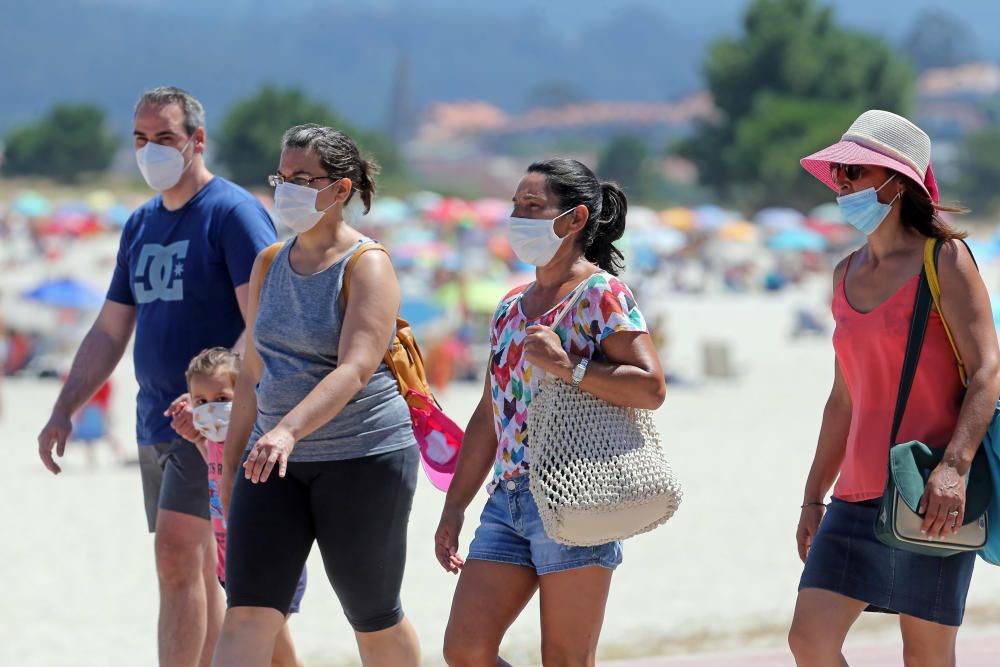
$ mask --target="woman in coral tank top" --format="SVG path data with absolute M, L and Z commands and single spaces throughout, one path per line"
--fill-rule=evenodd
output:
M 930 476 L 920 508 L 925 518 L 922 528 L 932 539 L 952 534 L 959 525 L 965 502 L 964 476 L 992 418 L 1000 389 L 1000 355 L 987 290 L 959 233 L 939 217 L 939 211 L 958 211 L 939 205 L 937 187 L 930 164 L 930 139 L 906 118 L 873 109 L 861 115 L 837 143 L 802 160 L 803 167 L 838 193 L 837 201 L 847 221 L 867 235 L 867 243 L 835 267 L 833 306 L 836 362 L 833 387 L 825 409 L 815 457 L 807 480 L 797 534 L 799 555 L 805 561 L 789 642 L 798 666 L 846 666 L 841 647 L 852 625 L 865 609 L 899 614 L 906 664 L 954 666 L 956 635 L 961 624 L 976 553 L 970 552 L 943 558 L 889 548 L 875 538 L 873 524 L 886 480 L 890 433 L 907 339 L 927 238 L 944 239 L 939 262 L 942 308 L 969 373 L 968 389 L 963 387 L 939 313 L 932 311 L 914 382 L 897 440 L 917 440 L 946 449 L 943 460 Z M 823 503 L 832 486 L 830 505 Z

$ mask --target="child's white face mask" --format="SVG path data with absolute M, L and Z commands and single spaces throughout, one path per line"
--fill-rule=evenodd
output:
M 227 435 L 232 403 L 228 402 L 212 402 L 195 407 L 192 412 L 194 425 L 201 434 L 211 441 L 224 443 Z

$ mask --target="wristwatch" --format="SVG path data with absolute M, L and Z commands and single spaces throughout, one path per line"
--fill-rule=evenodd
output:
M 580 362 L 574 367 L 571 374 L 573 387 L 578 387 L 582 381 L 584 377 L 589 364 L 590 358 L 582 358 Z

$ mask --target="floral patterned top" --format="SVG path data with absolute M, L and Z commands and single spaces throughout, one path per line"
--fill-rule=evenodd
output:
M 491 494 L 501 480 L 527 474 L 530 467 L 527 426 L 528 407 L 537 388 L 541 371 L 536 369 L 522 357 L 527 327 L 537 324 L 553 327 L 562 340 L 564 348 L 571 354 L 598 360 L 603 359 L 600 344 L 606 337 L 619 332 L 648 332 L 645 321 L 628 286 L 618 278 L 599 271 L 586 280 L 576 307 L 555 327 L 552 320 L 579 291 L 575 289 L 560 303 L 536 319 L 529 320 L 520 309 L 521 296 L 530 285 L 519 286 L 506 295 L 494 314 L 491 327 L 491 357 L 488 369 L 492 394 L 495 429 L 498 443 L 493 479 L 488 489 Z

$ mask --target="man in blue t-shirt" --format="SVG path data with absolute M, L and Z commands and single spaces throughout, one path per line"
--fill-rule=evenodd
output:
M 196 448 L 179 437 L 196 435 L 181 395 L 186 391 L 185 371 L 190 360 L 205 348 L 236 345 L 244 330 L 250 271 L 258 252 L 276 240 L 275 227 L 261 204 L 246 190 L 209 172 L 203 161 L 206 139 L 203 106 L 184 90 L 165 86 L 143 94 L 136 107 L 134 125 L 136 160 L 146 182 L 161 193 L 134 211 L 122 232 L 116 266 L 104 306 L 77 353 L 68 378 L 38 439 L 41 459 L 50 472 L 60 473 L 51 450 L 62 456 L 72 427 L 70 417 L 111 375 L 135 330 L 134 363 L 139 389 L 137 400 L 137 436 L 146 514 L 150 531 L 156 533 L 155 550 L 160 589 L 159 656 L 161 665 L 209 664 L 225 606 L 215 579 L 215 545 L 209 518 L 207 467 Z

